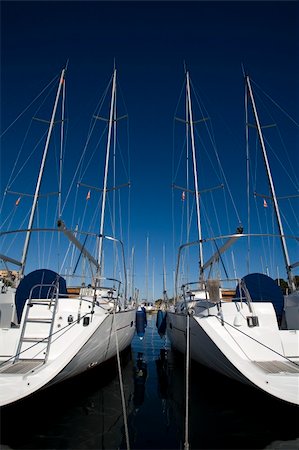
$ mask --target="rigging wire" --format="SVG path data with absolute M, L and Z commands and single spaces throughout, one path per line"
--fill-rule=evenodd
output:
M 285 153 L 285 158 L 288 162 L 289 166 L 289 170 L 287 170 L 283 163 L 274 149 L 271 145 L 269 141 L 266 140 L 265 136 L 263 136 L 265 141 L 267 145 L 271 150 L 283 169 L 286 174 L 297 191 L 299 190 L 299 183 L 297 173 L 295 172 L 294 165 L 291 161 L 289 153 L 286 148 L 286 146 L 282 137 L 282 132 L 281 134 L 280 128 L 277 124 L 275 119 L 265 103 L 259 94 L 259 92 L 255 92 L 255 95 L 271 120 L 274 125 L 283 149 Z M 264 95 L 268 97 L 272 102 L 273 100 L 260 88 Z M 293 174 L 293 179 L 290 174 L 290 169 Z M 299 125 L 293 120 L 297 127 L 299 127 Z M 295 184 L 294 179 L 296 182 Z
M 271 145 L 269 141 L 264 137 L 265 143 L 267 144 L 267 148 L 270 149 L 277 160 L 284 171 L 286 175 L 289 179 L 295 188 L 298 193 L 299 191 L 299 185 L 298 180 L 296 176 L 294 177 L 296 182 L 296 184 L 287 170 L 285 166 L 274 149 Z M 293 164 L 292 166 L 290 162 L 290 167 L 293 167 Z
M 263 90 L 257 83 L 252 80 L 251 79 L 252 84 L 253 84 L 260 89 L 261 92 L 275 104 L 281 112 L 283 112 L 286 116 L 287 117 L 298 127 L 299 127 L 299 123 L 288 114 L 273 98 L 268 94 L 264 91 Z
M 129 180 L 131 180 L 131 166 L 130 143 L 130 135 L 129 118 L 128 111 L 125 99 L 119 80 L 117 85 L 121 100 L 124 108 L 124 112 L 126 117 L 126 132 L 127 142 L 126 146 L 127 152 L 127 164 L 124 163 L 124 159 L 118 139 L 117 138 L 118 147 L 120 150 L 120 155 L 126 177 Z M 127 239 L 127 253 L 128 251 L 127 257 L 129 261 L 130 255 L 130 231 L 131 225 L 130 221 L 131 211 L 131 195 L 130 186 L 129 184 L 128 201 L 128 221 L 127 225 L 128 227 L 127 231 L 128 235 Z
M 281 209 L 280 208 L 280 212 L 283 218 L 285 223 L 289 229 L 292 234 L 292 231 L 291 226 L 287 218 Z
M 40 243 L 40 233 L 37 233 L 37 247 L 38 263 L 38 267 L 41 268 L 41 260 Z M 36 209 L 36 216 L 37 228 L 40 228 L 40 206 L 38 201 Z
M 50 255 L 52 251 L 52 248 L 55 235 L 54 231 L 52 231 L 51 234 L 51 238 L 49 247 L 48 252 L 48 267 L 50 263 Z M 52 224 L 53 230 L 57 227 L 57 223 L 56 219 L 58 214 L 58 202 L 56 202 L 56 209 L 54 214 L 53 215 L 53 220 Z M 57 259 L 57 270 L 59 274 L 59 259 L 57 255 L 55 258 L 56 261 Z M 58 238 L 58 243 L 60 243 L 60 233 L 58 233 L 57 240 Z M 59 252 L 59 247 L 57 251 Z
M 30 214 L 30 208 L 25 215 L 22 222 L 21 223 L 19 229 L 21 230 L 24 226 L 25 222 L 27 221 Z M 7 249 L 6 248 L 6 253 L 10 253 L 9 252 L 11 248 L 14 244 L 17 238 L 17 232 L 12 239 Z M 5 241 L 8 236 L 9 235 L 5 235 L 3 238 L 3 246 Z
M 290 199 L 288 199 L 289 205 L 292 212 L 294 216 L 294 219 L 298 227 L 299 227 L 298 215 L 296 215 L 293 207 L 291 203 Z
M 184 450 L 189 450 L 189 391 L 190 369 L 190 316 L 188 308 L 186 306 L 186 351 L 185 374 L 185 433 Z
M 27 164 L 29 160 L 47 133 L 47 131 L 42 135 L 29 155 L 17 173 L 15 175 L 15 170 L 17 166 L 20 157 L 26 141 L 30 130 L 33 123 L 34 118 L 32 118 L 29 124 L 24 137 L 16 158 L 14 163 L 13 168 L 8 181 L 2 201 L 0 209 L 0 213 L 3 207 L 5 198 L 8 190 L 10 187 L 16 180 Z M 58 80 L 56 76 L 42 91 L 18 117 L 9 127 L 9 128 L 16 122 L 18 118 L 22 116 L 29 108 L 51 84 L 54 80 Z M 41 103 L 35 111 L 34 116 L 36 117 L 44 104 L 56 86 L 53 84 L 52 88 L 49 91 Z M 9 129 L 7 128 L 1 136 Z
M 81 175 L 79 181 L 79 183 L 83 181 L 82 180 L 86 174 L 92 162 L 95 155 L 96 154 L 97 154 L 101 143 L 103 138 L 106 134 L 108 126 L 107 123 L 101 134 L 97 144 L 94 148 L 94 149 L 88 161 L 84 167 L 84 171 L 83 168 L 83 162 L 82 160 L 81 171 Z M 89 138 L 91 138 L 93 130 L 94 130 L 96 122 L 96 119 L 94 122 L 94 126 L 92 129 L 91 133 L 88 138 L 88 142 L 89 142 Z M 83 152 L 85 153 L 86 148 L 85 147 Z M 82 171 L 83 169 L 83 173 Z
M 82 180 L 82 176 L 83 164 L 87 149 L 88 146 L 96 123 L 96 119 L 93 119 L 92 121 L 91 119 L 89 131 L 85 144 L 75 171 L 67 193 L 64 203 L 62 207 L 61 214 L 63 213 L 65 208 L 76 178 L 79 180 Z M 98 116 L 98 114 L 102 107 L 110 85 L 112 81 L 112 76 L 110 80 L 110 81 L 103 94 L 96 107 L 95 111 L 95 115 Z M 76 204 L 75 202 L 73 211 L 74 210 L 76 209 Z M 78 174 L 79 172 L 79 177 L 77 178 Z M 73 222 L 72 225 L 73 227 Z
M 7 186 L 6 191 L 9 189 L 23 170 L 29 161 L 29 160 L 35 152 L 38 147 L 46 135 L 48 130 L 46 130 L 33 148 L 31 152 L 28 156 L 26 160 L 24 161 L 22 165 L 18 171 L 14 176 L 14 178 L 10 177 L 9 183 Z M 18 161 L 19 155 L 18 153 L 17 159 L 15 162 L 14 167 L 14 169 Z M 22 144 L 21 151 L 23 147 L 23 145 Z M 27 135 L 27 133 L 25 137 L 26 139 Z M 28 130 L 29 132 L 29 127 Z
M 289 164 L 289 168 L 292 172 L 293 179 L 296 180 L 296 185 L 295 187 L 298 192 L 299 188 L 299 182 L 297 174 L 295 170 L 296 165 L 291 163 L 290 157 L 282 137 L 282 135 L 279 127 L 277 127 L 277 132 L 279 136 L 281 143 L 285 151 L 285 154 L 288 160 Z M 289 177 L 291 177 L 290 176 L 289 172 L 285 170 Z
M 210 314 L 206 317 L 214 317 L 220 322 L 230 326 L 232 328 L 236 331 L 240 332 L 240 333 L 254 341 L 264 347 L 281 357 L 299 368 L 299 364 L 283 354 L 282 354 L 270 347 L 251 336 L 246 333 L 239 328 L 224 320 L 223 317 L 219 317 L 219 316 L 214 314 Z M 230 334 L 228 330 L 227 330 L 230 335 L 232 338 L 242 350 L 245 355 L 246 355 L 248 359 L 250 359 L 245 353 L 244 351 L 234 337 Z
M 44 267 L 45 260 L 46 248 L 46 236 L 44 235 L 43 243 L 42 260 L 42 267 Z M 49 209 L 49 198 L 47 195 L 46 209 L 44 225 L 45 229 L 46 227 L 47 221 Z
M 290 158 L 283 140 L 281 132 L 279 127 L 275 123 L 275 129 L 278 135 L 281 145 L 285 152 L 286 158 L 283 160 L 288 162 L 291 170 L 287 170 L 285 165 L 272 145 L 269 138 L 268 139 L 264 138 L 268 149 L 270 149 L 272 153 L 280 165 L 287 177 L 298 192 L 298 179 L 296 174 L 295 174 L 293 165 L 291 163 Z M 270 262 L 272 269 L 272 273 L 274 273 L 274 269 L 273 264 L 274 260 L 275 250 L 274 240 L 273 239 L 272 250 L 271 252 L 270 249 L 269 236 L 268 239 L 268 246 L 269 250 L 266 254 L 264 243 L 262 238 L 264 253 L 265 260 L 267 253 L 270 257 Z M 256 193 L 257 181 L 258 157 L 257 158 L 258 150 L 258 143 L 257 145 L 258 138 L 256 134 L 256 144 L 255 167 L 255 177 L 254 183 L 255 191 Z M 259 95 L 257 95 L 260 102 L 273 122 L 275 122 L 274 118 Z M 285 216 L 283 216 L 285 222 L 288 226 L 290 230 L 292 230 Z M 267 229 L 268 231 L 268 223 L 267 219 L 266 210 L 265 211 L 265 216 Z M 274 232 L 274 218 L 272 214 L 272 228 Z M 258 221 L 261 230 L 261 224 L 259 214 L 258 216 Z M 289 200 L 290 209 L 293 211 L 290 201 Z M 290 172 L 294 172 L 294 176 L 292 177 Z M 258 212 L 257 203 L 256 204 L 257 213 Z M 273 259 L 271 261 L 271 254 Z M 267 95 L 268 99 L 270 97 Z M 256 197 L 255 200 L 256 203 Z M 281 213 L 281 207 L 280 210 Z
M 115 337 L 116 348 L 116 352 L 118 369 L 119 381 L 121 397 L 123 413 L 124 423 L 126 442 L 127 450 L 130 450 L 130 445 L 128 428 L 127 417 L 126 405 L 125 398 L 123 383 L 122 374 L 121 364 L 120 360 L 119 347 L 117 331 L 116 324 L 115 308 L 114 306 L 113 313 L 113 321 Z
M 256 196 L 255 195 L 254 199 L 257 215 L 258 222 L 259 228 L 260 233 L 262 234 L 262 226 L 259 211 L 258 204 Z M 265 246 L 264 237 L 261 238 L 262 244 L 262 251 L 265 258 L 266 258 L 266 251 Z
M 213 148 L 216 159 L 217 160 L 219 169 L 224 181 L 228 191 L 238 222 L 241 223 L 241 221 L 235 202 L 233 198 L 232 193 L 230 188 L 226 177 L 220 160 L 216 145 L 212 124 L 211 125 L 211 131 L 210 129 L 207 125 L 206 121 L 204 121 L 208 135 L 212 144 L 212 148 Z M 195 98 L 200 109 L 200 110 L 202 114 L 202 108 L 201 106 L 202 102 L 200 102 L 196 91 L 192 83 L 191 81 L 191 83 L 195 96 Z
M 3 229 L 7 222 L 9 221 L 8 226 L 7 228 L 9 229 L 11 225 L 13 219 L 15 215 L 17 208 L 18 205 L 15 204 L 13 208 L 11 210 L 6 218 L 2 223 L 0 228 Z
M 6 133 L 18 120 L 35 102 L 49 87 L 52 83 L 56 82 L 59 78 L 59 77 L 57 74 L 43 89 L 32 101 L 17 117 L 1 134 L 0 137 L 4 136 Z
M 179 156 L 179 160 L 175 166 L 175 147 L 176 149 L 175 142 L 176 144 L 175 134 L 176 126 L 175 128 L 177 114 L 182 97 L 185 90 L 185 85 L 186 81 L 184 75 L 184 81 L 183 81 L 177 104 L 175 109 L 173 122 L 172 125 L 172 245 L 173 265 L 174 269 L 176 265 L 176 256 L 175 258 L 176 250 L 175 252 L 176 245 L 175 212 L 175 203 L 174 184 L 177 177 L 178 173 L 181 163 L 183 153 L 185 148 L 186 136 L 182 147 Z M 176 170 L 174 169 L 176 165 Z M 182 237 L 179 239 L 182 240 Z M 175 293 L 175 286 L 174 291 Z
M 27 347 L 23 350 L 15 354 L 7 359 L 3 361 L 0 361 L 0 367 L 4 365 L 18 357 L 23 353 L 28 351 L 52 337 L 61 332 L 61 336 L 56 336 L 58 337 L 54 340 L 50 339 L 52 343 L 60 337 L 64 335 L 64 334 L 75 326 L 79 325 L 79 324 L 81 320 L 83 324 L 83 318 L 91 314 L 88 312 L 78 318 L 78 322 L 77 320 L 71 323 L 67 323 L 66 325 L 51 333 L 50 335 L 43 338 Z

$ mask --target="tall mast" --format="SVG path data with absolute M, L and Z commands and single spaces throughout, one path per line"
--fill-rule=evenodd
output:
M 64 83 L 64 77 L 66 69 L 63 69 L 61 73 L 60 79 L 58 87 L 55 101 L 50 122 L 42 159 L 39 173 L 35 190 L 28 226 L 28 230 L 26 234 L 21 263 L 20 276 L 22 278 L 24 274 L 25 267 L 28 253 L 28 249 L 31 236 L 31 232 L 34 219 L 36 211 L 42 178 L 50 141 L 51 136 L 54 124 L 56 112 L 61 91 L 62 87 Z
M 111 99 L 109 121 L 108 134 L 106 150 L 106 156 L 104 177 L 103 190 L 102 204 L 101 213 L 100 227 L 99 246 L 98 254 L 99 274 L 97 275 L 101 275 L 102 269 L 101 265 L 102 263 L 102 248 L 103 242 L 104 220 L 105 211 L 107 188 L 107 183 L 109 163 L 110 150 L 112 129 L 114 118 L 115 99 L 116 93 L 116 69 L 114 69 L 113 75 Z
M 61 205 L 62 183 L 62 177 L 63 157 L 64 133 L 65 111 L 65 90 L 66 92 L 65 83 L 65 79 L 63 83 L 62 96 L 62 106 L 61 115 L 62 119 L 61 121 L 60 142 L 60 147 L 59 168 L 59 184 L 58 205 L 58 217 L 61 218 Z
M 149 299 L 149 289 L 148 282 L 149 264 L 149 236 L 147 236 L 146 245 L 146 301 L 150 300 Z
M 166 284 L 167 286 L 166 277 L 166 269 L 165 264 L 166 266 L 165 259 L 165 245 L 163 245 L 163 299 L 166 300 L 167 300 L 167 293 Z
M 131 297 L 133 301 L 134 295 L 134 258 L 135 248 L 133 245 L 131 255 Z
M 273 181 L 269 164 L 265 146 L 262 132 L 258 116 L 254 98 L 249 77 L 246 75 L 246 82 L 248 89 L 251 101 L 256 124 L 257 128 L 262 151 L 264 161 L 266 169 L 272 200 L 274 205 L 274 209 L 277 221 L 283 253 L 285 262 L 288 280 L 289 287 L 294 291 L 296 290 L 291 270 L 289 257 L 281 219 L 276 195 Z
M 189 71 L 186 74 L 186 83 L 188 102 L 188 108 L 190 128 L 191 141 L 192 151 L 193 167 L 195 188 L 196 204 L 197 218 L 198 234 L 200 258 L 199 264 L 200 272 L 200 281 L 202 281 L 203 275 L 203 258 L 202 235 L 201 228 L 200 211 L 199 194 L 198 185 L 197 168 L 196 159 L 195 144 L 194 137 L 193 120 L 191 103 L 190 84 L 189 75 Z
M 187 92 L 187 88 L 186 90 L 185 109 L 186 125 L 185 123 L 186 129 L 186 185 L 188 191 L 189 189 L 189 133 L 188 112 L 189 104 Z M 189 196 L 187 193 L 186 198 L 186 242 L 189 242 L 190 230 L 190 225 L 189 200 Z
M 152 300 L 154 303 L 155 299 L 154 301 L 155 291 L 155 258 L 153 258 L 153 267 L 152 282 Z

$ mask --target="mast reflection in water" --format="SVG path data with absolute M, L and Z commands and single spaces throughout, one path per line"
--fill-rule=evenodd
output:
M 1 448 L 26 449 L 126 449 L 125 433 L 116 359 L 103 366 L 83 375 L 39 393 L 33 397 L 1 410 Z M 287 449 L 299 447 L 298 409 L 273 399 L 254 389 L 232 381 L 192 362 L 190 373 L 190 420 L 189 441 L 191 449 L 247 449 L 282 448 Z M 143 341 L 135 335 L 131 348 L 121 354 L 122 372 L 131 449 L 182 449 L 184 441 L 185 399 L 185 362 L 183 356 L 171 351 L 166 337 L 160 338 L 156 328 L 156 314 L 148 315 L 148 323 Z

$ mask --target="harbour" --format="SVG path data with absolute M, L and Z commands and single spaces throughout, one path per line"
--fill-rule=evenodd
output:
M 123 409 L 119 392 L 119 382 L 116 359 L 101 367 L 40 392 L 29 398 L 1 410 L 1 449 L 126 449 Z M 298 449 L 298 408 L 273 399 L 264 393 L 231 380 L 192 362 L 190 374 L 190 408 L 189 441 L 190 449 L 261 449 L 271 448 Z M 146 331 L 143 340 L 135 334 L 130 348 L 120 355 L 125 396 L 130 448 L 135 449 L 184 449 L 185 397 L 185 364 L 183 355 L 172 350 L 166 337 L 160 338 L 156 326 L 156 314 L 148 314 Z
M 2 450 L 25 449 L 187 450 L 256 449 L 299 449 L 299 249 L 298 107 L 294 93 L 298 91 L 297 53 L 298 3 L 269 3 L 211 2 L 87 2 L 4 2 L 1 26 L 3 37 L 3 64 L 1 112 L 0 291 L 0 446 Z

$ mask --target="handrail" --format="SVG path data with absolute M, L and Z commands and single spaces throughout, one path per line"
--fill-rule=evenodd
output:
M 241 303 L 244 299 L 248 304 L 249 309 L 252 314 L 254 313 L 253 303 L 251 297 L 244 280 L 240 278 L 217 278 L 220 284 L 222 281 L 229 282 L 236 282 L 239 287 L 240 293 L 240 297 L 237 297 Z M 203 286 L 199 291 L 206 293 L 205 298 L 200 299 L 207 302 L 213 302 L 207 294 L 209 293 L 206 282 L 202 283 L 199 281 L 195 281 L 191 282 L 184 283 L 181 287 L 183 293 L 182 295 L 186 310 L 187 310 L 187 294 L 189 291 L 190 301 L 192 296 L 195 297 L 195 294 L 192 295 L 192 288 L 190 289 L 191 285 L 195 285 L 197 284 Z M 241 294 L 243 290 L 245 297 Z M 221 289 L 221 286 L 218 288 Z M 220 301 L 221 304 L 221 298 Z
M 178 283 L 179 269 L 182 251 L 186 248 L 193 246 L 199 245 L 201 243 L 206 243 L 222 239 L 229 239 L 251 237 L 274 237 L 281 238 L 281 234 L 271 233 L 236 233 L 234 234 L 230 234 L 211 237 L 201 239 L 201 241 L 198 240 L 190 242 L 185 243 L 180 246 L 178 252 L 176 268 L 175 277 L 175 293 L 174 298 L 176 303 L 178 296 Z M 289 235 L 282 236 L 287 239 L 293 239 L 299 242 L 299 236 Z M 295 263 L 291 264 L 291 267 L 296 267 L 299 263 Z M 204 282 L 204 278 L 202 281 Z

